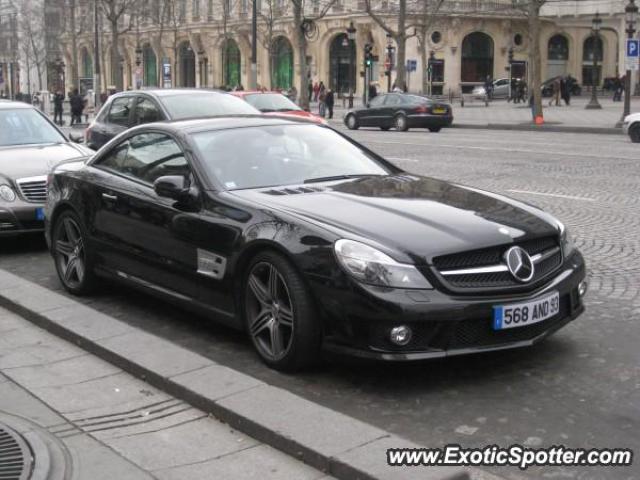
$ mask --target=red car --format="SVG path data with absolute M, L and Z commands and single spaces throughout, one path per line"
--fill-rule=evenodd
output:
M 306 111 L 302 109 L 282 93 L 269 91 L 232 91 L 230 94 L 243 99 L 248 103 L 265 114 L 289 115 L 310 120 L 322 124 L 326 124 L 326 121 L 320 116 Z

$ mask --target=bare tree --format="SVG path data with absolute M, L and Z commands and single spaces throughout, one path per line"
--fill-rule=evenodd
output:
M 364 0 L 366 11 L 373 20 L 377 24 L 395 41 L 397 46 L 396 65 L 396 84 L 403 89 L 406 85 L 406 68 L 405 64 L 406 54 L 406 43 L 408 39 L 414 36 L 417 32 L 413 34 L 408 34 L 409 28 L 407 24 L 407 0 L 398 0 L 398 9 L 387 21 L 383 17 L 384 12 L 381 10 L 375 10 L 372 6 L 372 0 Z M 394 29 L 390 22 L 395 18 L 396 22 Z
M 274 72 L 273 59 L 274 41 L 275 37 L 274 32 L 276 20 L 280 17 L 277 5 L 277 0 L 262 0 L 262 9 L 257 13 L 258 21 L 258 30 L 260 42 L 267 52 L 267 64 L 269 75 L 269 88 L 274 89 Z
M 428 80 L 427 64 L 428 62 L 428 34 L 436 19 L 437 15 L 445 0 L 422 0 L 418 2 L 418 8 L 416 13 L 413 17 L 416 21 L 416 31 L 418 42 L 419 51 L 421 56 L 422 72 L 421 93 L 425 93 Z
M 120 36 L 126 33 L 132 29 L 133 25 L 132 19 L 134 14 L 133 7 L 136 3 L 136 0 L 100 0 L 104 17 L 109 23 L 111 38 L 110 54 L 111 76 L 111 81 L 118 91 L 123 89 L 123 78 L 119 71 L 120 59 L 119 42 Z
M 23 0 L 20 4 L 20 21 L 19 28 L 23 38 L 20 42 L 20 47 L 23 53 L 25 59 L 27 74 L 28 90 L 31 94 L 31 79 L 32 69 L 35 68 L 38 82 L 38 89 L 43 91 L 43 73 L 46 61 L 45 52 L 45 37 L 44 18 L 42 14 L 43 8 L 42 2 L 37 0 Z
M 317 38 L 318 32 L 318 28 L 316 22 L 327 14 L 331 8 L 339 0 L 314 0 L 311 15 L 307 16 L 307 12 L 305 0 L 291 0 L 293 8 L 293 20 L 294 32 L 298 54 L 300 74 L 299 77 L 299 103 L 302 108 L 308 110 L 309 106 L 308 84 L 309 80 L 308 75 L 307 54 L 308 40 Z
M 529 61 L 530 77 L 530 81 L 529 90 L 533 96 L 533 103 L 532 110 L 533 120 L 543 116 L 541 82 L 541 62 L 540 39 L 540 10 L 547 0 L 514 0 L 514 7 L 522 11 L 528 18 Z

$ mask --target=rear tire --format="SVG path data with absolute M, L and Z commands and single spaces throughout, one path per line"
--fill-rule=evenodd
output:
M 351 130 L 356 130 L 360 127 L 359 126 L 356 116 L 353 114 L 349 114 L 346 119 L 346 123 L 347 127 Z
M 381 126 L 380 129 L 384 131 L 389 131 L 390 129 L 390 127 L 386 126 Z
M 429 127 L 428 130 L 433 133 L 437 133 L 441 131 L 442 127 Z
M 640 143 L 640 124 L 635 124 L 630 128 L 629 132 L 629 136 L 632 142 L 635 143 Z
M 69 292 L 75 295 L 85 295 L 91 293 L 97 285 L 98 281 L 94 271 L 93 253 L 87 240 L 86 230 L 79 216 L 70 209 L 59 215 L 52 230 L 52 250 L 57 274 L 64 288 Z
M 243 283 L 243 312 L 245 324 L 254 347 L 264 363 L 275 369 L 285 371 L 296 371 L 307 368 L 319 361 L 322 336 L 322 330 L 315 306 L 302 277 L 288 260 L 280 254 L 270 251 L 265 251 L 255 256 L 249 264 Z
M 407 119 L 405 115 L 400 114 L 395 117 L 394 122 L 395 129 L 398 131 L 402 131 L 403 132 L 408 130 L 408 123 Z

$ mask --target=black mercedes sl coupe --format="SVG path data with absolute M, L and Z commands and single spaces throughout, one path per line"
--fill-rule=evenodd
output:
M 584 260 L 560 222 L 535 207 L 495 194 L 408 173 L 331 128 L 277 117 L 237 116 L 151 124 L 131 129 L 112 140 L 88 162 L 63 164 L 51 174 L 46 209 L 46 234 L 61 282 L 73 294 L 89 294 L 101 276 L 114 279 L 196 310 L 233 327 L 246 330 L 262 360 L 276 369 L 300 370 L 320 358 L 321 348 L 363 357 L 390 360 L 414 360 L 532 345 L 578 316 L 584 310 L 582 298 L 586 291 Z

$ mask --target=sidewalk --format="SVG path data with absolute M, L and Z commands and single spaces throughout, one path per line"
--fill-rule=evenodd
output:
M 200 479 L 271 479 L 330 480 L 325 474 L 229 427 L 188 404 L 165 393 L 75 346 L 44 331 L 5 309 L 0 308 L 0 432 L 6 424 L 28 441 L 34 454 L 36 471 L 47 475 L 31 477 L 35 480 L 72 478 L 93 480 Z
M 549 99 L 543 99 L 543 111 L 545 124 L 542 129 L 549 131 L 568 131 L 598 133 L 621 133 L 621 129 L 615 127 L 616 123 L 620 120 L 623 108 L 623 102 L 613 102 L 610 97 L 599 98 L 599 103 L 604 107 L 600 110 L 586 110 L 585 107 L 591 98 L 587 94 L 579 97 L 573 97 L 570 106 L 549 106 Z M 531 111 L 528 105 L 508 103 L 504 100 L 495 100 L 487 107 L 481 102 L 466 102 L 463 108 L 458 101 L 453 102 L 454 120 L 453 127 L 464 128 L 521 129 L 536 129 L 531 123 Z M 340 100 L 335 104 L 333 124 L 340 124 L 347 109 L 342 107 L 342 101 Z M 640 111 L 640 97 L 632 97 L 631 113 Z M 317 113 L 318 109 L 316 102 L 311 107 L 312 112 Z M 356 99 L 355 106 L 361 105 L 361 99 Z

